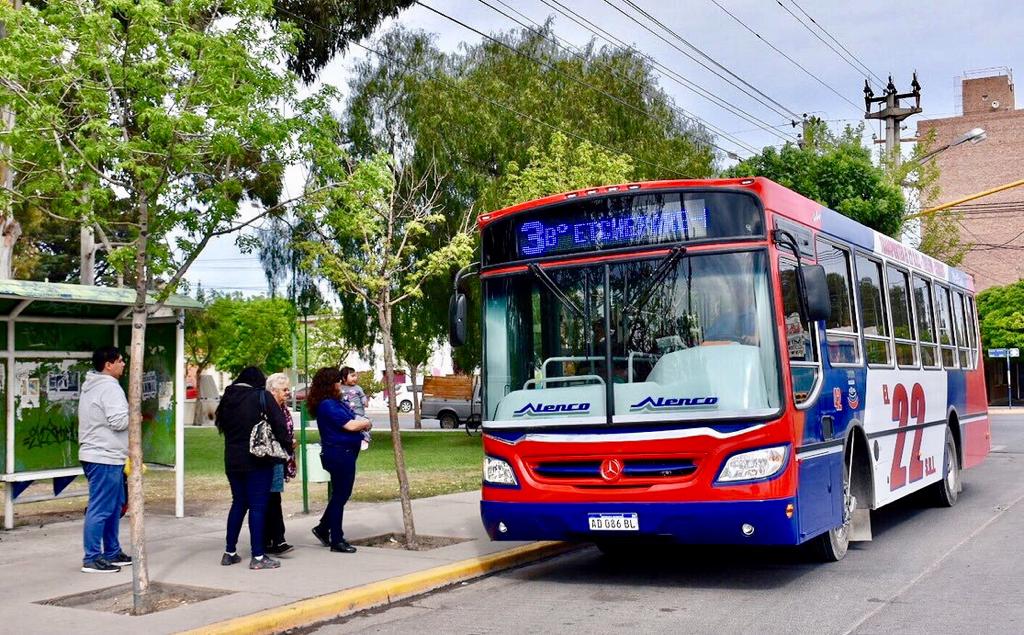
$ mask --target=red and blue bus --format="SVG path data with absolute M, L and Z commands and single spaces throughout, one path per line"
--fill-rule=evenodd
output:
M 552 196 L 481 215 L 482 362 L 484 475 L 481 508 L 483 522 L 492 540 L 591 540 L 608 551 L 651 539 L 688 543 L 791 545 L 814 542 L 826 560 L 842 559 L 851 539 L 870 537 L 870 511 L 924 488 L 940 506 L 953 506 L 960 492 L 962 470 L 980 463 L 990 449 L 990 430 L 971 277 L 767 179 L 752 178 L 647 182 L 595 188 Z M 465 297 L 457 290 L 452 306 L 452 343 L 465 337 Z

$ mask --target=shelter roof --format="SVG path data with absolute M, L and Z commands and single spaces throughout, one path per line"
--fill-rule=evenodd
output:
M 116 319 L 135 302 L 135 289 L 17 280 L 0 280 L 0 319 L 10 316 L 18 307 L 22 307 L 18 315 L 29 317 L 45 317 L 66 318 L 70 321 L 76 318 L 105 319 Z M 202 303 L 187 296 L 173 294 L 163 303 L 166 309 L 202 309 Z M 151 293 L 147 299 L 147 305 L 156 305 L 157 297 Z M 26 300 L 31 303 L 22 306 Z

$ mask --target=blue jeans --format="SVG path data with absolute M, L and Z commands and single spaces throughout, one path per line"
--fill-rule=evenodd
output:
M 84 563 L 89 563 L 101 557 L 111 560 L 121 552 L 119 541 L 119 527 L 120 513 L 125 501 L 124 480 L 124 465 L 110 465 L 83 461 L 82 466 L 88 482 L 89 496 L 84 523 L 83 535 L 84 551 Z
M 323 468 L 331 475 L 331 497 L 320 520 L 320 526 L 329 530 L 331 544 L 337 544 L 345 540 L 342 525 L 345 505 L 351 494 L 354 483 L 356 461 L 359 449 L 329 448 L 324 448 L 321 454 L 321 461 Z
M 264 537 L 265 514 L 273 475 L 273 467 L 268 467 L 246 472 L 231 472 L 227 474 L 232 494 L 232 502 L 227 520 L 226 544 L 225 552 L 235 553 L 243 521 L 247 512 L 252 557 L 264 556 Z

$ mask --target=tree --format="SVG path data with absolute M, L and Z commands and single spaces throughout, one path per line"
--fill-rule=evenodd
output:
M 976 297 L 983 349 L 996 348 L 1024 348 L 1024 280 L 1000 287 L 991 287 L 979 293 Z
M 564 49 L 556 42 L 549 27 L 494 35 L 502 44 L 487 41 L 448 55 L 439 51 L 428 34 L 396 28 L 382 35 L 372 47 L 381 53 L 356 65 L 343 123 L 346 140 L 354 156 L 367 159 L 382 151 L 390 153 L 401 170 L 410 172 L 409 184 L 433 170 L 445 176 L 438 204 L 448 231 L 439 233 L 442 240 L 477 213 L 503 206 L 506 198 L 508 171 L 532 163 L 531 149 L 548 148 L 552 136 L 560 130 L 573 132 L 572 146 L 585 142 L 611 156 L 631 157 L 631 169 L 619 181 L 689 176 L 696 178 L 712 175 L 714 158 L 706 130 L 677 111 L 670 97 L 658 86 L 657 77 L 649 62 L 633 51 L 610 47 L 598 48 L 592 43 L 579 52 Z M 439 278 L 425 283 L 426 330 L 444 338 L 451 280 Z M 480 362 L 480 348 L 471 329 L 469 344 L 454 352 L 456 366 L 471 372 Z
M 396 308 L 421 296 L 424 283 L 431 277 L 447 274 L 462 263 L 468 262 L 472 252 L 472 239 L 464 227 L 443 244 L 426 254 L 416 248 L 442 226 L 444 218 L 436 208 L 438 189 L 436 182 L 425 179 L 415 183 L 401 183 L 397 177 L 409 175 L 397 172 L 390 156 L 383 154 L 350 167 L 330 144 L 323 144 L 318 155 L 312 184 L 322 193 L 311 195 L 302 211 L 312 226 L 318 228 L 316 240 L 303 240 L 296 246 L 304 253 L 303 266 L 327 280 L 338 290 L 364 299 L 375 312 L 383 345 L 390 425 L 401 503 L 406 546 L 413 550 L 417 542 L 394 392 L 396 357 L 394 343 L 394 317 Z
M 268 28 L 270 7 L 260 0 L 165 2 L 158 0 L 66 0 L 15 11 L 0 2 L 0 20 L 8 29 L 0 44 L 0 106 L 14 110 L 17 124 L 8 138 L 12 166 L 31 184 L 18 192 L 23 199 L 34 198 L 74 225 L 83 220 L 132 229 L 133 239 L 109 255 L 111 262 L 128 276 L 134 288 L 129 387 L 129 453 L 133 464 L 142 465 L 142 364 L 151 291 L 158 299 L 172 290 L 211 238 L 235 232 L 263 216 L 287 209 L 295 201 L 279 201 L 281 167 L 298 159 L 296 138 L 326 111 L 327 94 L 319 93 L 303 102 L 296 102 L 297 78 L 285 70 L 281 52 L 292 50 L 296 33 L 291 27 Z M 135 469 L 129 479 L 135 612 L 147 611 L 149 582 L 145 544 L 142 470 Z M 118 209 L 117 219 L 96 216 L 96 209 Z M 242 206 L 249 208 L 250 220 L 237 221 Z
M 350 41 L 358 41 L 369 36 L 383 19 L 394 17 L 401 10 L 413 4 L 414 0 L 362 0 L 358 2 L 331 0 L 274 0 L 274 12 L 279 23 L 299 28 L 303 35 L 288 55 L 288 67 L 308 83 L 314 80 L 318 72 L 338 54 L 344 51 Z
M 732 177 L 762 176 L 770 179 L 882 233 L 898 239 L 905 215 L 905 202 L 900 186 L 901 180 L 872 163 L 870 150 L 863 145 L 861 140 L 862 128 L 846 127 L 840 135 L 833 134 L 822 121 L 813 122 L 802 147 L 788 143 L 781 148 L 767 147 L 760 153 L 741 162 L 725 172 Z
M 574 143 L 562 133 L 556 131 L 543 146 L 532 145 L 527 151 L 528 163 L 523 169 L 513 161 L 508 165 L 503 185 L 493 196 L 501 207 L 562 192 L 594 186 L 626 182 L 633 172 L 633 162 L 628 155 L 615 155 L 586 141 Z
M 208 311 L 214 316 L 215 324 L 212 338 L 215 344 L 212 360 L 216 368 L 235 376 L 248 366 L 257 366 L 268 372 L 278 372 L 292 365 L 292 345 L 291 336 L 296 318 L 294 309 L 290 302 L 284 299 L 252 298 L 248 299 L 221 297 L 214 301 Z

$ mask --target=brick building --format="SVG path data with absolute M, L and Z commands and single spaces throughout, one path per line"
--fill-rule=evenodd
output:
M 933 160 L 939 165 L 941 194 L 935 204 L 940 204 L 1024 178 L 1024 109 L 1016 110 L 1012 75 L 1008 72 L 979 77 L 965 77 L 962 81 L 962 112 L 960 116 L 918 121 L 918 132 L 922 138 L 934 128 L 937 147 L 951 143 L 972 128 L 981 127 L 987 132 L 987 140 L 977 145 L 963 144 L 940 153 Z M 974 275 L 978 290 L 1014 282 L 1024 277 L 1024 187 L 1018 187 L 977 199 L 957 208 L 963 213 L 961 236 L 964 241 L 976 245 L 967 254 L 961 267 Z
M 977 145 L 966 143 L 940 153 L 933 159 L 939 166 L 941 191 L 937 205 L 1019 180 L 1024 179 L 1024 109 L 1016 110 L 1012 74 L 1008 71 L 984 76 L 967 73 L 962 80 L 962 115 L 953 117 L 918 121 L 918 133 L 923 137 L 934 129 L 936 133 L 936 148 L 950 143 L 977 126 L 986 130 L 987 140 Z M 975 245 L 966 255 L 961 267 L 974 275 L 977 290 L 1013 283 L 1024 277 L 1024 185 L 974 200 L 955 208 L 962 213 L 961 239 Z M 1008 391 L 1004 360 L 985 358 L 986 378 L 990 404 L 1006 404 Z M 1024 398 L 1022 387 L 1024 365 L 1018 358 L 1013 365 L 1014 402 Z

